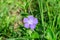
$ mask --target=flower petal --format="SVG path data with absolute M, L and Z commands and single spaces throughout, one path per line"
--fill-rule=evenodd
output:
M 25 28 L 29 28 L 29 24 L 27 23 L 25 23 L 24 26 Z
M 39 23 L 38 22 L 37 18 L 35 18 L 33 23 L 35 24 Z
M 33 20 L 35 18 L 31 15 L 29 16 L 28 17 L 29 20 Z
M 36 26 L 37 25 L 32 25 L 34 24 L 30 25 L 31 30 L 34 30 Z
M 25 23 L 29 22 L 28 21 L 28 18 L 24 18 L 23 21 Z

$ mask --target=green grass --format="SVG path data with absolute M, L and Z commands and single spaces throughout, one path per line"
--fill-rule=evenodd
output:
M 0 0 L 0 40 L 60 40 L 60 0 Z M 31 29 L 28 29 L 24 27 L 24 23 L 22 21 L 24 20 L 21 20 L 25 17 L 30 16 L 28 15 L 32 15 L 38 19 L 38 24 L 37 24 L 35 29 L 34 30 L 33 32 Z

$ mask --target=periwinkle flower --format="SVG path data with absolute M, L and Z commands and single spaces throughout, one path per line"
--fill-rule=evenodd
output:
M 29 17 L 28 15 L 28 17 L 23 19 L 25 29 L 26 28 L 31 28 L 33 31 L 35 29 L 37 22 L 38 24 L 38 19 L 33 17 L 31 14 Z

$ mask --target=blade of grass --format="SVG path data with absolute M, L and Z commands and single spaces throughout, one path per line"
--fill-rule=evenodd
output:
M 45 37 L 45 31 L 44 20 L 43 9 L 43 0 L 38 0 L 39 8 L 39 9 L 41 16 L 42 25 L 44 30 L 43 31 L 44 35 L 43 33 L 44 36 L 42 37 Z
M 51 22 L 50 18 L 51 20 L 50 15 L 48 4 L 48 2 L 46 2 L 47 10 L 48 10 L 49 22 L 51 25 L 50 21 Z
M 38 0 L 39 8 L 41 16 L 42 23 L 42 27 L 44 25 L 44 21 L 43 12 L 43 7 L 42 0 Z

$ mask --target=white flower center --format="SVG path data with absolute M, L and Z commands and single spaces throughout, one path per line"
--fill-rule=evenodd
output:
M 28 21 L 29 24 L 33 24 L 33 21 L 31 20 Z

